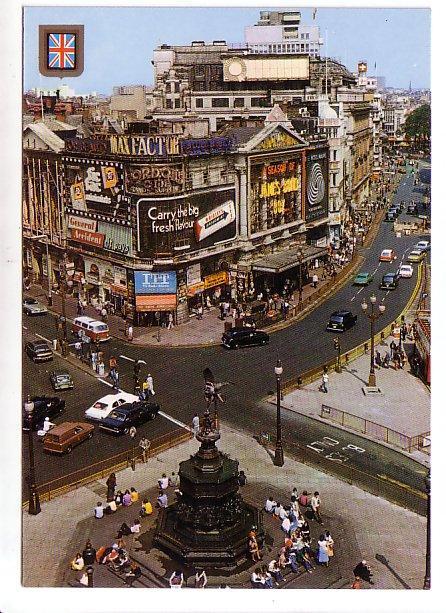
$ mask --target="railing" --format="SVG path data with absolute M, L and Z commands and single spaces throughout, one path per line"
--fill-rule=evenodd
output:
M 38 484 L 37 488 L 39 494 L 40 500 L 47 501 L 99 479 L 102 479 L 111 472 L 117 472 L 130 466 L 134 466 L 137 462 L 143 461 L 141 447 L 135 446 L 121 453 L 61 477 L 42 484 Z M 166 450 L 182 443 L 192 438 L 192 433 L 188 430 L 181 428 L 160 436 L 152 440 L 150 448 L 147 452 L 147 457 L 153 457 Z M 29 501 L 24 501 L 23 506 L 27 505 Z
M 425 446 L 423 443 L 426 437 L 430 436 L 430 432 L 413 436 L 407 435 L 382 425 L 359 416 L 354 415 L 346 411 L 322 404 L 320 416 L 330 420 L 343 426 L 370 436 L 377 440 L 380 440 L 409 452 Z

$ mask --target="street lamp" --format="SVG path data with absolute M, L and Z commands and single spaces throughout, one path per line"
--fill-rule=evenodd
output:
M 368 387 L 376 387 L 376 380 L 374 358 L 374 340 L 375 332 L 374 328 L 375 322 L 385 311 L 385 304 L 380 303 L 378 307 L 378 312 L 375 311 L 375 306 L 377 298 L 373 293 L 370 297 L 371 309 L 371 313 L 366 313 L 368 306 L 365 298 L 361 305 L 363 311 L 366 316 L 370 319 L 371 329 L 371 345 L 370 366 L 370 370 L 368 383 Z
M 283 371 L 282 363 L 280 359 L 278 359 L 274 370 L 276 377 L 277 389 L 276 387 L 277 395 L 277 421 L 276 425 L 277 429 L 276 434 L 276 443 L 274 461 L 275 465 L 280 467 L 284 465 L 284 459 L 282 442 L 281 427 L 281 378 Z
M 29 474 L 28 478 L 29 492 L 29 496 L 28 513 L 32 515 L 36 515 L 40 513 L 41 510 L 39 497 L 36 484 L 35 475 L 34 453 L 33 446 L 33 420 L 32 420 L 34 408 L 34 402 L 32 402 L 28 394 L 27 400 L 24 405 L 24 407 L 28 424 L 28 438 L 29 460 Z
M 302 275 L 302 265 L 304 256 L 303 252 L 301 248 L 300 247 L 297 253 L 297 257 L 299 264 L 299 283 L 298 292 L 299 296 L 298 301 L 298 310 L 300 311 L 302 307 L 302 294 L 303 290 Z
M 67 329 L 66 306 L 66 287 L 70 286 L 74 283 L 70 280 L 67 281 L 67 264 L 68 258 L 66 253 L 64 253 L 63 259 L 60 265 L 61 294 L 62 300 L 62 320 L 63 338 L 61 344 L 62 355 L 66 358 L 67 352 Z
M 430 469 L 424 479 L 426 489 L 427 497 L 427 525 L 426 548 L 425 573 L 423 589 L 430 589 L 430 542 L 431 538 L 430 529 L 430 522 L 431 500 L 431 484 Z

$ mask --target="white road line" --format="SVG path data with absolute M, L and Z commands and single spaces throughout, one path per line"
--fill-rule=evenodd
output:
M 135 361 L 135 359 L 131 358 L 121 354 L 118 357 L 129 361 L 134 363 Z M 147 364 L 144 360 L 138 359 L 139 364 L 140 363 Z
M 357 295 L 362 292 L 365 288 L 365 286 L 361 287 L 358 291 L 356 295 Z
M 379 268 L 381 264 L 381 261 L 373 272 L 372 275 L 375 275 Z
M 98 378 L 97 380 L 110 387 L 113 387 L 113 384 L 101 378 Z M 120 389 L 116 391 L 122 392 L 124 391 Z
M 354 295 L 351 299 L 351 301 L 354 301 L 356 297 L 356 295 Z
M 23 325 L 23 327 L 22 325 L 23 329 L 28 330 L 28 328 L 27 327 Z
M 174 418 L 160 410 L 158 414 L 162 416 L 172 422 L 188 430 L 191 430 L 191 428 L 184 423 Z
M 47 341 L 45 342 L 51 343 L 51 341 L 43 336 L 37 333 L 35 333 L 37 337 L 42 338 L 40 339 Z

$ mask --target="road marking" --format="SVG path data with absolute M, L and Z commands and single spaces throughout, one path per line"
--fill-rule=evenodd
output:
M 106 385 L 110 387 L 113 387 L 113 384 L 101 378 L 98 378 L 99 381 Z M 120 389 L 116 391 L 122 392 L 124 391 Z
M 331 446 L 335 446 L 339 444 L 339 441 L 336 440 L 329 437 L 324 436 L 323 439 L 324 440 Z
M 381 264 L 381 261 L 373 272 L 372 275 L 375 275 L 379 268 Z
M 23 325 L 23 327 L 22 325 L 23 329 L 28 330 L 28 328 L 27 327 Z
M 356 294 L 357 295 L 362 292 L 365 288 L 365 286 L 364 286 L 360 288 Z
M 129 361 L 134 363 L 136 361 L 135 359 L 128 357 L 124 355 L 120 354 L 118 357 Z M 140 363 L 147 364 L 148 363 L 141 359 L 138 359 L 137 361 Z
M 162 411 L 159 411 L 158 414 L 162 416 L 168 420 L 190 431 L 192 430 L 191 428 L 184 423 L 174 418 L 167 414 Z
M 359 453 L 364 453 L 365 451 L 365 449 L 364 449 L 352 444 L 348 444 L 348 445 L 342 448 L 342 450 L 347 450 L 356 451 Z
M 351 301 L 355 300 L 356 296 L 356 295 L 352 297 L 351 300 Z
M 386 481 L 390 482 L 397 485 L 402 488 L 405 489 L 421 498 L 426 499 L 427 499 L 427 494 L 418 490 L 416 490 L 408 485 L 389 477 L 386 475 L 378 474 L 377 476 L 383 480 Z
M 40 339 L 47 341 L 45 342 L 51 343 L 51 341 L 45 337 L 37 333 L 35 333 L 37 337 L 42 338 Z

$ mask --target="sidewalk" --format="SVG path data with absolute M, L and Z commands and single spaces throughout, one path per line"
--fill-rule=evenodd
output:
M 365 419 L 410 437 L 430 432 L 430 393 L 422 382 L 410 373 L 409 364 L 402 370 L 375 368 L 377 384 L 382 393 L 368 396 L 364 395 L 363 388 L 367 384 L 370 367 L 370 354 L 365 354 L 351 362 L 348 367 L 343 367 L 342 373 L 331 372 L 327 393 L 319 392 L 320 380 L 286 394 L 282 403 L 283 407 L 319 421 L 350 431 L 380 443 L 385 444 L 382 440 L 364 434 L 358 431 L 359 424 L 353 429 L 331 420 L 329 415 L 321 417 L 322 405 L 348 413 L 345 420 L 355 426 L 355 422 Z M 429 465 L 430 456 L 422 451 L 405 452 L 399 447 L 392 447 L 425 465 Z M 386 345 L 380 345 L 376 347 L 383 355 L 392 339 L 387 339 Z M 405 343 L 406 351 L 410 352 L 410 343 Z M 271 397 L 268 402 L 275 404 L 277 399 Z M 354 416 L 361 419 L 355 421 Z
M 293 487 L 321 492 L 324 528 L 330 530 L 335 542 L 335 555 L 329 568 L 317 567 L 313 574 L 299 575 L 282 586 L 290 588 L 326 588 L 348 589 L 353 578 L 351 569 L 364 557 L 372 566 L 374 571 L 375 589 L 403 589 L 402 581 L 414 589 L 420 589 L 423 585 L 426 519 L 308 466 L 296 462 L 287 457 L 283 468 L 275 467 L 267 450 L 255 443 L 251 437 L 223 425 L 219 448 L 239 461 L 248 478 L 248 485 L 241 489 L 241 493 L 249 502 L 255 502 L 260 509 L 269 494 L 286 503 Z M 125 521 L 130 524 L 137 515 L 139 503 L 98 520 L 93 517 L 93 510 L 98 500 L 105 501 L 106 491 L 105 481 L 101 480 L 43 504 L 42 512 L 34 517 L 23 511 L 23 586 L 28 587 L 68 587 L 69 582 L 76 582 L 77 573 L 69 569 L 69 563 L 76 553 L 84 548 L 88 537 L 95 548 L 113 543 L 117 528 Z M 164 473 L 177 472 L 179 462 L 187 458 L 198 449 L 198 442 L 193 439 L 150 460 L 148 464 L 138 464 L 134 473 L 130 468 L 117 474 L 117 488 L 123 490 L 133 485 L 143 496 L 148 491 L 153 505 L 156 480 Z M 135 557 L 144 555 L 165 573 L 164 581 L 170 576 L 172 565 L 162 567 L 163 559 L 156 550 L 145 552 L 149 525 L 154 523 L 152 518 L 142 518 L 142 533 L 135 538 L 132 553 Z M 122 587 L 123 582 L 102 566 L 95 565 L 95 587 Z M 268 562 L 277 554 L 278 544 L 269 545 L 267 541 L 264 562 Z M 209 587 L 224 582 L 231 585 L 232 576 L 210 578 Z M 376 554 L 386 556 L 394 573 L 374 559 Z M 312 521 L 310 525 L 312 538 L 317 540 L 322 528 Z M 267 516 L 264 523 L 269 534 L 271 520 Z M 247 571 L 246 577 L 256 565 L 252 564 Z M 169 502 L 174 497 L 169 491 Z M 47 535 L 53 535 L 50 542 Z

